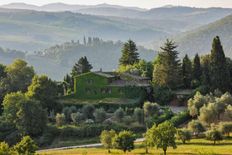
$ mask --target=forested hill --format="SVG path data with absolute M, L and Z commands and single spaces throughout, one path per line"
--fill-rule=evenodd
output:
M 121 55 L 121 50 L 123 43 L 119 41 L 118 42 L 108 41 L 104 41 L 98 38 L 89 38 L 91 37 L 85 39 L 85 41 L 73 41 L 51 47 L 43 51 L 38 51 L 32 56 L 27 56 L 27 58 L 31 64 L 33 64 L 39 72 L 43 72 L 47 74 L 51 77 L 55 79 L 59 79 L 63 77 L 67 73 L 71 71 L 71 69 L 75 62 L 77 62 L 80 57 L 86 56 L 93 67 L 93 70 L 98 70 L 102 69 L 105 71 L 111 71 L 117 69 L 118 65 L 118 61 Z M 149 60 L 153 60 L 156 54 L 154 51 L 146 49 L 138 45 L 138 50 L 141 59 Z M 39 63 L 41 59 L 43 62 Z M 51 71 L 53 72 L 51 75 Z
M 96 36 L 104 39 L 105 40 L 113 40 L 115 41 L 120 40 L 125 41 L 130 38 L 138 42 L 148 42 L 155 39 L 156 40 L 168 35 L 171 31 L 162 29 L 157 25 L 150 23 L 147 21 L 142 21 L 138 19 L 133 19 L 129 20 L 123 19 L 113 19 L 101 16 L 85 15 L 77 13 L 67 12 L 43 12 L 27 10 L 22 10 L 4 9 L 0 8 L 0 28 L 1 32 L 0 39 L 0 46 L 16 49 L 23 50 L 31 51 L 44 49 L 49 47 L 55 44 L 60 44 L 69 40 L 75 40 L 80 39 L 84 36 Z
M 190 55 L 194 55 L 195 53 L 206 54 L 204 53 L 209 53 L 211 49 L 212 38 L 216 36 L 220 36 L 224 49 L 226 55 L 231 57 L 232 55 L 232 45 L 231 47 L 232 39 L 232 15 L 231 15 L 222 19 L 210 24 L 186 33 L 177 37 L 174 37 L 179 46 L 179 50 L 180 50 L 182 54 L 186 53 Z
M 69 40 L 76 40 L 80 39 L 84 36 L 96 36 L 104 39 L 105 40 L 113 40 L 115 41 L 120 40 L 125 41 L 129 39 L 134 40 L 137 44 L 151 46 L 151 42 L 156 42 L 160 40 L 164 41 L 169 36 L 179 34 L 202 25 L 204 25 L 224 17 L 232 13 L 232 9 L 212 8 L 205 9 L 185 7 L 164 7 L 143 11 L 131 8 L 107 6 L 108 5 L 102 5 L 93 7 L 86 10 L 78 10 L 82 13 L 64 12 L 44 12 L 44 11 L 8 9 L 0 8 L 0 27 L 1 31 L 0 40 L 0 46 L 15 49 L 27 51 L 32 51 L 44 49 L 56 44 L 61 44 Z M 92 10 L 103 11 L 102 13 L 91 13 Z M 111 14 L 117 12 L 120 14 Z M 123 15 L 119 13 L 122 12 L 124 11 Z

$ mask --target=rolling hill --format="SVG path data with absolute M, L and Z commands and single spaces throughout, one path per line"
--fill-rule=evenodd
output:
M 186 53 L 192 56 L 196 53 L 205 54 L 210 52 L 213 38 L 216 36 L 219 36 L 223 45 L 226 56 L 232 57 L 232 30 L 231 32 L 232 24 L 232 15 L 230 15 L 226 17 L 213 23 L 207 25 L 196 29 L 185 33 L 177 37 L 174 37 L 176 41 L 179 45 L 179 50 L 181 51 L 182 55 Z
M 43 12 L 27 10 L 0 9 L 0 46 L 7 47 L 15 49 L 31 51 L 47 48 L 55 44 L 60 44 L 67 41 L 80 39 L 84 36 L 96 36 L 104 39 L 105 40 L 113 40 L 115 41 L 120 40 L 124 41 L 130 38 L 136 41 L 141 43 L 159 39 L 165 36 L 169 35 L 170 31 L 160 28 L 154 24 L 147 22 L 135 19 L 126 20 L 124 19 L 116 19 L 90 15 L 85 15 L 77 13 L 65 12 Z
M 86 44 L 83 43 L 83 41 L 74 41 L 68 42 L 50 47 L 44 50 L 36 51 L 33 53 L 28 53 L 20 51 L 0 48 L 0 63 L 6 64 L 10 64 L 14 59 L 18 58 L 26 60 L 29 64 L 33 66 L 38 74 L 46 74 L 51 78 L 57 80 L 61 80 L 65 75 L 71 71 L 73 65 L 78 61 L 80 57 L 87 56 L 88 60 L 93 66 L 93 70 L 98 70 L 102 69 L 105 71 L 112 71 L 118 68 L 118 61 L 121 55 L 121 49 L 123 45 L 123 42 L 117 41 L 118 42 L 108 41 L 104 41 L 98 38 L 92 38 L 88 37 L 90 38 L 86 38 Z M 138 51 L 141 59 L 144 59 L 149 61 L 153 60 L 156 54 L 153 50 L 148 50 L 141 46 L 138 46 Z

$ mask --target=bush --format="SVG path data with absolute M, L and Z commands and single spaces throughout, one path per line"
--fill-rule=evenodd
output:
M 106 118 L 106 113 L 104 109 L 102 108 L 98 109 L 96 109 L 93 115 L 94 115 L 95 121 L 98 122 L 103 122 Z
M 219 131 L 214 129 L 214 130 L 207 131 L 206 134 L 206 139 L 209 140 L 210 140 L 214 142 L 214 146 L 216 143 L 216 141 L 219 141 L 223 140 L 223 137 L 221 132 Z
M 123 122 L 127 125 L 132 125 L 130 124 L 134 121 L 132 117 L 130 116 L 126 116 L 123 118 Z
M 158 115 L 159 109 L 159 105 L 157 103 L 145 102 L 143 106 L 145 116 L 147 117 L 151 117 L 155 115 Z
M 181 140 L 183 143 L 184 144 L 187 142 L 185 141 L 190 141 L 191 137 L 191 132 L 189 130 L 185 129 L 180 129 L 178 130 L 177 131 L 177 139 Z
M 70 122 L 72 120 L 71 115 L 72 113 L 76 113 L 77 111 L 76 107 L 74 106 L 70 106 L 72 107 L 64 107 L 62 111 L 62 112 L 65 116 L 67 122 Z
M 73 122 L 73 123 L 77 124 L 82 122 L 84 119 L 84 117 L 82 113 L 78 112 L 77 113 L 73 113 L 71 114 L 71 118 Z
M 95 109 L 93 105 L 86 105 L 82 107 L 82 112 L 85 119 L 93 119 L 94 117 L 93 118 L 93 114 L 95 110 Z
M 117 109 L 114 113 L 114 116 L 117 121 L 121 121 L 123 118 L 125 114 L 124 115 L 124 110 L 121 108 Z
M 12 155 L 16 154 L 9 146 L 8 144 L 4 142 L 0 142 L 0 155 Z
M 135 108 L 134 112 L 133 116 L 134 114 L 134 117 L 139 124 L 144 124 L 144 113 L 143 109 L 139 108 Z
M 170 122 L 173 123 L 174 126 L 176 127 L 182 124 L 191 119 L 191 116 L 190 116 L 188 111 L 184 111 L 179 113 L 178 114 L 171 118 Z
M 173 99 L 174 95 L 170 89 L 166 87 L 162 87 L 156 86 L 154 87 L 153 88 L 153 93 L 154 91 L 153 95 L 155 102 L 159 103 L 161 105 L 168 105 L 171 100 Z
M 230 136 L 230 132 L 232 132 L 232 122 L 222 122 L 219 124 L 219 128 L 222 133 L 227 135 L 229 137 Z
M 46 146 L 50 145 L 53 141 L 60 133 L 59 129 L 55 126 L 49 125 L 45 128 L 45 129 L 42 135 L 43 136 L 40 136 L 37 142 L 39 146 Z
M 192 121 L 188 123 L 188 128 L 192 133 L 193 131 L 193 135 L 198 136 L 199 134 L 200 133 L 206 130 L 204 129 L 203 125 L 199 122 L 201 121 L 196 120 L 192 120 Z
M 65 125 L 65 119 L 66 121 L 65 116 L 64 114 L 59 114 L 59 112 L 56 116 L 56 124 L 57 126 L 61 126 Z
M 24 136 L 26 137 L 23 137 L 21 141 L 17 144 L 14 146 L 14 150 L 16 150 L 16 152 L 20 155 L 34 155 L 36 151 L 38 148 L 34 141 L 28 136 Z

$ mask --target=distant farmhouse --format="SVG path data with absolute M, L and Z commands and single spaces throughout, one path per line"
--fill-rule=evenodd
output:
M 138 98 L 144 95 L 151 93 L 151 86 L 150 79 L 145 77 L 138 76 L 126 73 L 106 72 L 99 71 L 97 72 L 91 72 L 79 75 L 74 78 L 74 94 L 76 98 L 85 99 L 93 99 L 114 98 Z

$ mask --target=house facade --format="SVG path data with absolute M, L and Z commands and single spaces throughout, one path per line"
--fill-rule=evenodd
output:
M 98 99 L 109 98 L 137 98 L 141 95 L 145 93 L 149 92 L 150 86 L 150 79 L 148 78 L 133 75 L 125 73 L 121 74 L 113 72 L 104 72 L 98 71 L 100 72 L 91 72 L 80 75 L 75 77 L 74 82 L 74 95 L 78 98 Z

